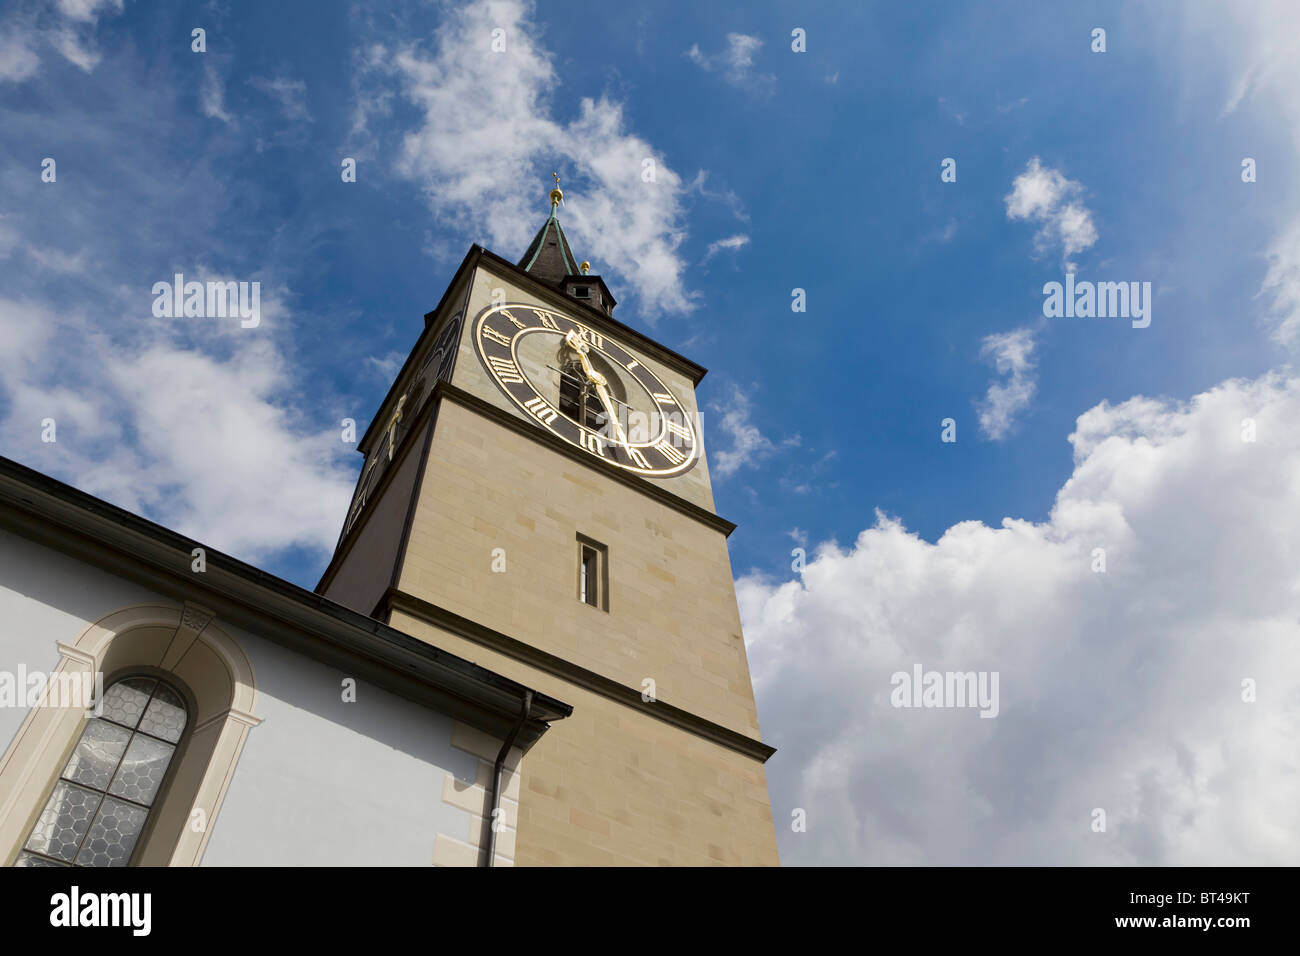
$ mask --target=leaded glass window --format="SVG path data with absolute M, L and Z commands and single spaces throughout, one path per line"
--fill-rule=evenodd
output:
M 151 677 L 129 677 L 115 683 L 104 692 L 102 716 L 89 720 L 15 866 L 127 866 L 152 808 L 188 719 L 183 697 L 166 683 Z

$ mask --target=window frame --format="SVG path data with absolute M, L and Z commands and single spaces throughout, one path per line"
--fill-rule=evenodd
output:
M 579 603 L 591 608 L 605 612 L 609 612 L 609 558 L 607 546 L 581 533 L 577 533 L 577 584 L 576 593 Z M 595 589 L 588 588 L 588 593 L 596 599 L 592 601 L 586 600 L 583 591 L 586 555 L 589 551 L 594 556 L 595 574 Z
M 67 778 L 63 775 L 91 721 L 102 719 L 107 723 L 125 729 L 122 725 L 101 717 L 87 716 L 79 722 L 51 779 L 44 788 L 27 827 L 27 836 L 19 843 L 10 866 L 17 866 L 17 861 L 25 853 L 55 862 L 62 868 L 95 870 L 102 868 L 84 866 L 27 849 L 27 844 L 39 823 L 41 815 L 58 785 L 63 783 L 100 793 L 101 801 L 110 796 L 134 807 L 146 809 L 146 816 L 131 852 L 122 868 L 134 867 L 149 844 L 176 775 L 182 763 L 195 726 L 195 718 L 198 712 L 197 702 L 191 691 L 170 672 L 155 667 L 133 666 L 116 671 L 104 680 L 104 693 L 123 680 L 134 678 L 148 679 L 164 684 L 181 698 L 186 711 L 186 722 L 181 734 L 175 743 L 166 771 L 151 804 L 146 807 L 136 801 Z M 137 722 L 128 741 L 128 748 L 137 733 L 164 743 L 170 742 L 141 731 Z

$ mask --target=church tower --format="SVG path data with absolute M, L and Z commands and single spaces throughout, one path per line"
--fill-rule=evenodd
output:
M 763 764 L 775 752 L 760 737 L 726 540 L 734 525 L 716 515 L 694 391 L 706 370 L 614 318 L 615 299 L 603 280 L 575 257 L 560 224 L 558 179 L 547 220 L 516 264 L 475 245 L 467 254 L 358 447 L 366 460 L 333 558 L 316 591 L 427 642 L 573 705 L 573 715 L 555 725 L 513 770 L 505 792 L 503 838 L 517 864 L 763 865 L 779 862 Z

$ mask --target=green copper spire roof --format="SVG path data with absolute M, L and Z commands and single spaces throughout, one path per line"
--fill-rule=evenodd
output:
M 553 174 L 557 185 L 550 193 L 551 213 L 518 263 L 521 268 L 540 279 L 549 283 L 558 285 L 565 276 L 579 274 L 579 269 L 557 217 L 557 209 L 563 198 L 563 194 L 559 188 L 558 174 Z
M 534 238 L 518 264 L 527 272 L 551 284 L 558 284 L 566 275 L 579 275 L 579 269 L 554 210 Z

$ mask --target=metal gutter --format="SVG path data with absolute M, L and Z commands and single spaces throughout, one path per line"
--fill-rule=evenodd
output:
M 494 867 L 497 828 L 496 817 L 500 805 L 501 787 L 504 763 L 513 745 L 519 731 L 528 719 L 532 707 L 533 691 L 526 690 L 524 696 L 518 722 L 504 742 L 495 761 L 490 799 L 490 811 L 485 819 L 489 829 L 485 867 Z

